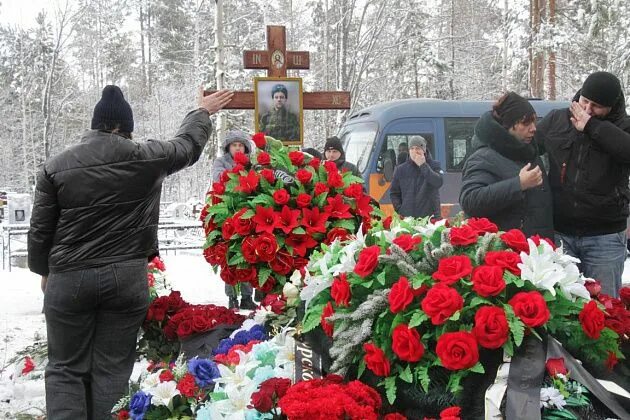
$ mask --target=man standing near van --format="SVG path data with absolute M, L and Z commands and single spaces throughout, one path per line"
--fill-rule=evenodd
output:
M 581 89 L 577 92 L 569 109 L 556 110 L 547 115 L 538 126 L 536 140 L 549 155 L 550 168 L 549 176 L 553 197 L 554 226 L 556 231 L 556 242 L 563 245 L 565 252 L 580 259 L 580 269 L 586 276 L 602 281 L 602 292 L 615 297 L 619 296 L 626 253 L 626 232 L 630 195 L 628 184 L 630 172 L 630 119 L 625 110 L 625 100 L 619 79 L 609 72 L 595 72 L 588 76 Z
M 426 149 L 427 145 L 426 141 L 422 136 L 416 135 L 409 138 L 409 157 L 406 162 L 396 167 L 390 189 L 390 198 L 397 213 L 404 217 L 421 217 L 432 216 L 441 217 L 439 189 L 443 183 L 443 173 L 439 163 L 428 156 Z

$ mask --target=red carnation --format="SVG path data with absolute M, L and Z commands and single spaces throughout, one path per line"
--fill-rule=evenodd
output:
M 446 369 L 453 370 L 469 369 L 475 365 L 479 359 L 479 354 L 478 345 L 474 335 L 469 332 L 460 331 L 442 334 L 437 340 L 436 353 L 442 364 Z
M 465 246 L 477 243 L 478 235 L 476 231 L 471 227 L 467 225 L 464 225 L 460 227 L 455 227 L 451 228 L 450 233 L 450 240 L 452 245 L 459 246 Z
M 361 250 L 356 266 L 355 264 L 354 272 L 361 277 L 364 278 L 371 274 L 378 265 L 378 257 L 381 253 L 380 246 L 374 245 Z
M 461 408 L 457 406 L 452 406 L 441 411 L 440 414 L 440 420 L 461 420 Z
M 423 343 L 421 342 L 420 335 L 415 328 L 410 328 L 405 324 L 400 324 L 392 331 L 392 350 L 400 360 L 414 363 L 418 361 L 422 358 L 425 349 Z
M 438 283 L 428 290 L 428 291 L 421 303 L 421 308 L 431 319 L 432 325 L 440 325 L 444 323 L 455 313 L 463 308 L 463 298 L 455 289 L 450 287 L 443 283 Z
M 189 398 L 194 397 L 196 393 L 199 389 L 196 384 L 195 377 L 191 373 L 187 372 L 178 383 L 176 387 L 184 397 Z
M 253 140 L 257 148 L 262 149 L 264 149 L 266 145 L 266 141 L 265 134 L 263 133 L 257 133 L 252 136 L 252 140 Z
M 605 328 L 605 314 L 599 308 L 596 301 L 592 300 L 585 304 L 578 317 L 584 332 L 587 336 L 593 339 L 599 339 L 601 331 Z
M 351 298 L 351 290 L 349 282 L 347 281 L 347 277 L 346 273 L 341 273 L 338 277 L 334 279 L 331 288 L 331 296 L 335 302 L 337 306 L 348 306 Z
M 298 166 L 302 166 L 304 163 L 304 153 L 300 151 L 290 151 L 288 155 L 290 160 L 293 165 Z
M 509 303 L 512 307 L 516 316 L 527 326 L 532 328 L 542 326 L 548 321 L 550 314 L 549 310 L 543 296 L 537 291 L 533 291 L 529 292 L 519 292 L 510 299 Z
M 483 306 L 476 312 L 475 317 L 474 326 L 472 331 L 481 346 L 490 349 L 497 349 L 507 342 L 509 335 L 509 325 L 504 311 L 501 307 Z
M 459 255 L 440 259 L 438 266 L 438 272 L 433 273 L 432 277 L 444 284 L 450 285 L 471 274 L 472 270 L 472 263 L 469 257 L 465 255 Z
M 364 359 L 366 365 L 375 375 L 380 376 L 389 376 L 390 372 L 390 363 L 382 349 L 376 346 L 372 343 L 366 343 L 362 346 L 365 352 Z
M 526 238 L 525 234 L 521 231 L 517 229 L 512 229 L 500 235 L 500 237 L 504 243 L 515 251 L 529 253 L 529 245 Z
M 167 369 L 165 370 L 163 370 L 159 375 L 159 380 L 161 383 L 164 382 L 172 381 L 174 378 L 174 376 L 171 370 Z

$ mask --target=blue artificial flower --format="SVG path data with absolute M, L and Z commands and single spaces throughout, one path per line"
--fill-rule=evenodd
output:
M 214 383 L 214 379 L 220 377 L 220 373 L 218 368 L 214 362 L 208 359 L 203 359 L 193 358 L 188 363 L 188 369 L 190 373 L 194 376 L 197 384 L 200 388 L 204 388 Z
M 256 324 L 249 331 L 250 337 L 250 341 L 253 340 L 265 341 L 269 339 L 269 337 L 263 325 Z
M 129 414 L 133 420 L 143 420 L 146 413 L 151 403 L 151 395 L 147 394 L 142 391 L 137 391 L 132 397 L 129 406 Z
M 234 345 L 235 344 L 232 339 L 228 338 L 221 340 L 218 345 L 212 352 L 213 355 L 223 354 L 227 354 L 228 352 Z

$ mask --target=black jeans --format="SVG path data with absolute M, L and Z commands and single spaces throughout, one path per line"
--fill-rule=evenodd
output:
M 135 362 L 137 333 L 145 318 L 148 307 L 147 259 L 135 259 L 95 268 L 53 274 L 49 276 L 44 298 L 44 309 L 47 326 L 49 362 L 45 372 L 47 418 L 53 420 L 76 419 L 110 419 L 112 406 L 128 391 L 128 381 Z

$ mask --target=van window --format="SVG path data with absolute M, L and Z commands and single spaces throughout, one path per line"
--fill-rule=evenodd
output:
M 446 148 L 446 169 L 450 172 L 461 172 L 466 158 L 471 150 L 471 144 L 475 126 L 479 118 L 445 118 Z
M 432 158 L 435 159 L 435 152 L 434 137 L 432 133 L 419 133 L 415 134 L 388 134 L 386 137 L 382 147 L 380 157 L 388 156 L 394 159 L 395 164 L 399 164 L 404 163 L 408 156 L 408 150 L 409 138 L 415 135 L 421 135 L 427 142 L 427 149 Z M 405 155 L 401 156 L 401 151 L 406 151 Z
M 351 130 L 342 134 L 341 140 L 344 148 L 346 161 L 355 164 L 359 172 L 362 173 L 366 170 L 375 141 L 377 132 L 377 125 L 374 123 L 360 123 L 351 125 Z

